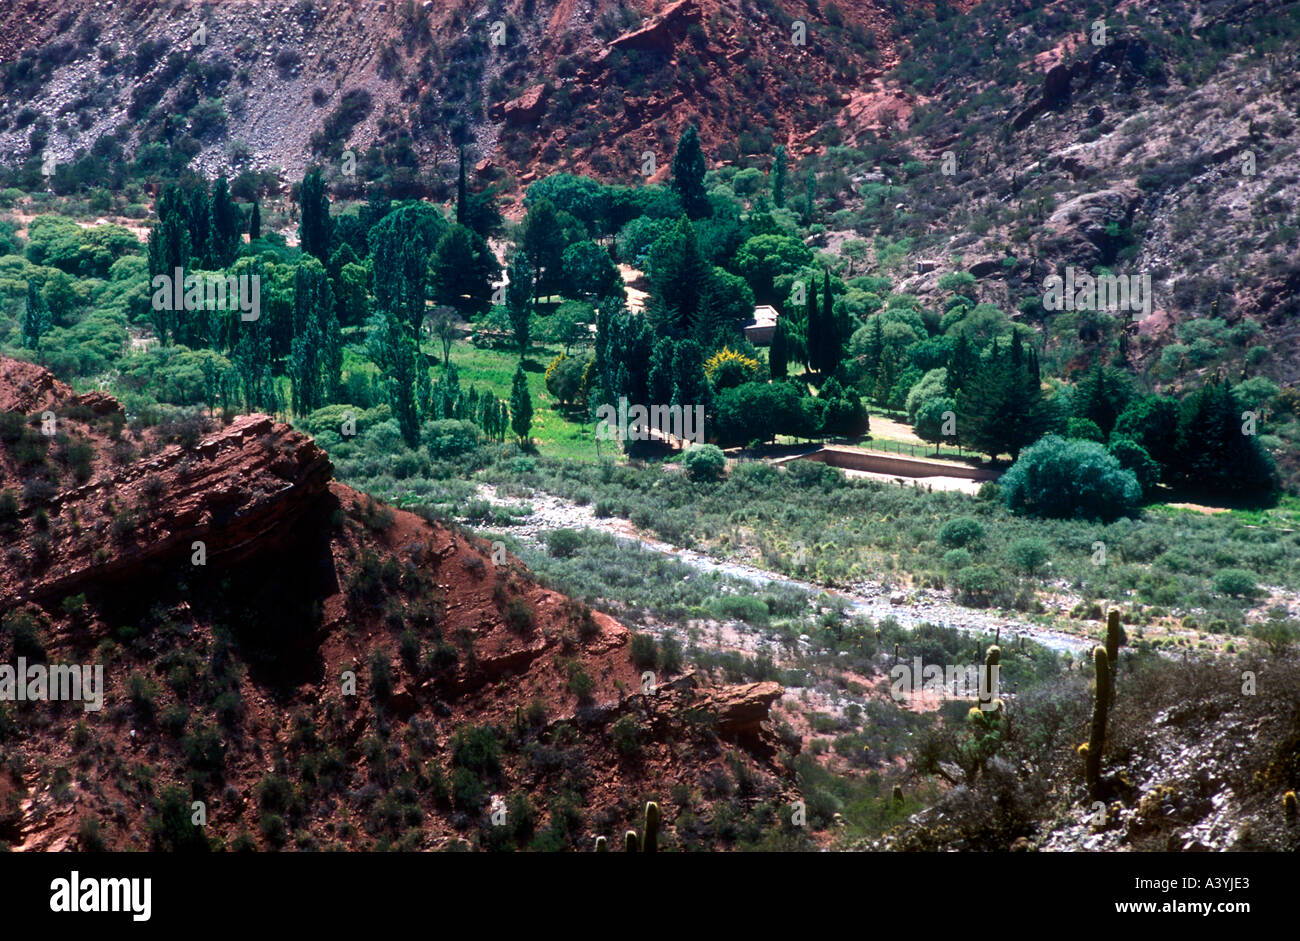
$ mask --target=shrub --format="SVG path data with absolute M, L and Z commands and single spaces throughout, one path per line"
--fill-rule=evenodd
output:
M 1050 553 L 1049 545 L 1045 540 L 1035 537 L 1018 539 L 1008 547 L 1007 556 L 1013 567 L 1024 574 L 1031 575 L 1040 569 L 1048 560 Z
M 635 719 L 630 715 L 625 715 L 616 721 L 610 728 L 611 739 L 619 752 L 626 757 L 634 757 L 640 754 L 641 748 L 639 737 L 639 727 Z
M 957 548 L 949 550 L 945 553 L 942 560 L 944 568 L 953 571 L 959 570 L 972 564 L 972 557 L 970 552 L 963 548 Z
M 1253 574 L 1241 569 L 1224 569 L 1215 575 L 1213 582 L 1214 589 L 1218 594 L 1247 598 L 1255 596 L 1258 592 L 1256 581 Z
M 443 460 L 473 451 L 479 446 L 481 431 L 475 423 L 468 421 L 448 419 L 426 422 L 422 429 L 421 435 L 431 460 Z
M 525 634 L 532 630 L 534 619 L 534 613 L 530 604 L 523 599 L 515 598 L 508 603 L 505 615 L 507 626 L 516 633 Z
M 634 633 L 631 642 L 631 657 L 634 664 L 638 667 L 644 669 L 653 669 L 658 663 L 658 646 L 653 636 L 642 633 Z
M 1117 459 L 1098 443 L 1065 439 L 1055 435 L 1048 435 L 1026 449 L 999 482 L 1006 506 L 1013 511 L 1041 517 L 1099 519 L 1106 522 L 1134 513 L 1141 499 L 1141 488 L 1135 475 L 1122 467 Z
M 989 565 L 980 563 L 958 571 L 955 581 L 963 600 L 967 603 L 979 606 L 989 606 L 1007 590 L 1007 583 L 1001 572 Z
M 546 533 L 546 541 L 548 552 L 552 557 L 566 559 L 575 555 L 583 542 L 583 537 L 578 531 L 568 528 L 560 528 Z
M 981 543 L 985 537 L 985 531 L 980 523 L 968 517 L 959 517 L 949 521 L 942 526 L 939 535 L 939 541 L 941 545 L 952 548 L 958 548 Z
M 725 466 L 725 456 L 718 446 L 707 444 L 693 446 L 685 452 L 683 463 L 691 480 L 706 481 L 716 481 L 721 475 Z

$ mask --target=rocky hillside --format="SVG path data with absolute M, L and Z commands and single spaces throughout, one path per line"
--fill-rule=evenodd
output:
M 722 800 L 766 825 L 775 807 L 796 799 L 765 721 L 782 688 L 773 683 L 721 687 L 693 674 L 648 677 L 632 662 L 629 632 L 615 620 L 538 586 L 518 562 L 458 530 L 384 507 L 331 480 L 331 462 L 310 439 L 264 416 L 157 426 L 126 420 L 118 403 L 102 394 L 77 395 L 36 366 L 0 360 L 0 624 L 0 663 L 103 665 L 103 709 L 86 711 L 82 702 L 0 702 L 0 839 L 15 849 L 194 847 L 200 840 L 237 847 L 590 847 L 596 834 L 617 838 L 651 797 L 663 806 L 666 844 L 677 844 L 677 825 Z M 744 778 L 744 794 L 721 796 L 700 784 L 719 767 Z M 204 802 L 206 830 L 190 826 L 194 800 Z M 507 809 L 500 827 L 490 824 L 493 806 Z
M 769 152 L 774 142 L 801 146 L 856 96 L 878 90 L 881 71 L 893 61 L 877 39 L 888 18 L 871 5 L 855 2 L 819 9 L 789 0 L 637 0 L 500 0 L 476 5 L 398 0 L 365 6 L 319 0 L 196 3 L 123 0 L 101 6 L 21 0 L 0 11 L 0 56 L 14 64 L 5 73 L 0 147 L 15 154 L 47 150 L 62 162 L 97 146 L 111 152 L 107 136 L 132 155 L 151 142 L 177 148 L 208 172 L 279 167 L 292 180 L 313 160 L 338 161 L 345 149 L 385 166 L 407 181 L 438 187 L 454 179 L 455 147 L 468 143 L 483 160 L 482 171 L 501 164 L 523 182 L 549 171 L 586 169 L 611 178 L 635 179 L 649 150 L 662 172 L 682 127 L 693 120 L 714 153 Z M 796 43 L 796 19 L 806 24 L 803 43 Z
M 821 164 L 827 231 L 820 239 L 834 251 L 848 239 L 888 237 L 866 257 L 895 278 L 900 289 L 941 307 L 954 296 L 938 279 L 957 270 L 974 276 L 977 300 L 991 302 L 1042 330 L 1045 366 L 1066 376 L 1125 335 L 1129 365 L 1159 384 L 1195 383 L 1219 367 L 1234 380 L 1263 373 L 1286 385 L 1300 377 L 1297 319 L 1300 178 L 1295 172 L 1300 55 L 1300 6 L 1278 0 L 1257 3 L 1195 2 L 1125 4 L 1096 28 L 1102 9 L 1085 12 L 1068 3 L 986 3 L 965 12 L 914 13 L 894 23 L 893 37 L 900 65 L 888 76 L 915 99 L 894 142 L 857 138 L 877 159 L 863 164 L 851 154 L 828 152 Z M 1069 268 L 1151 278 L 1150 311 L 1125 312 L 1044 310 L 1044 278 Z

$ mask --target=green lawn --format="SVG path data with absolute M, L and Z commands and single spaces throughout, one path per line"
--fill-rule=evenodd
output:
M 600 442 L 599 453 L 593 425 L 580 424 L 559 411 L 556 400 L 545 387 L 545 369 L 562 350 L 559 346 L 535 344 L 525 358 L 524 365 L 534 409 L 531 436 L 540 455 L 571 460 L 594 462 L 602 458 L 621 459 L 620 451 L 614 442 Z M 487 391 L 508 402 L 514 374 L 520 357 L 513 350 L 479 348 L 464 340 L 458 340 L 451 348 L 450 359 L 456 368 L 462 388 L 476 387 L 481 391 Z M 441 345 L 435 342 L 425 342 L 424 351 L 441 362 Z M 442 369 L 440 365 L 434 376 L 435 380 Z

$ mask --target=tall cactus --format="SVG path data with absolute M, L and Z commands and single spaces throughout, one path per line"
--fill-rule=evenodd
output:
M 643 835 L 639 837 L 637 831 L 630 829 L 625 832 L 625 852 L 635 853 L 637 852 L 654 853 L 658 851 L 658 838 L 660 823 L 660 812 L 658 803 L 651 801 L 646 803 Z M 597 851 L 606 851 L 603 837 L 597 837 Z
M 1090 737 L 1085 755 L 1085 779 L 1095 798 L 1100 782 L 1100 768 L 1102 752 L 1104 746 L 1110 694 L 1110 668 L 1109 659 L 1105 648 L 1097 645 L 1093 652 L 1093 656 L 1096 679 L 1096 688 Z
M 1289 790 L 1284 794 L 1283 801 L 1283 806 L 1285 819 L 1289 822 L 1293 823 L 1297 820 L 1298 814 L 1297 797 L 1296 792 Z
M 1120 611 L 1116 608 L 1109 609 L 1105 647 L 1109 665 L 1108 704 L 1113 705 L 1115 691 L 1119 648 L 1125 641 L 1120 622 Z
M 605 836 L 597 836 L 595 842 L 595 852 L 608 852 L 608 842 Z
M 648 853 L 657 853 L 657 843 L 660 821 L 660 811 L 657 803 L 652 801 L 646 803 L 645 816 L 645 826 L 642 847 L 642 851 Z
M 995 714 L 1000 713 L 1001 702 L 999 697 L 994 695 L 994 670 L 1000 664 L 1000 647 L 996 644 L 989 647 L 985 656 L 984 667 L 984 689 L 979 692 L 987 691 L 994 696 L 993 700 L 996 704 L 995 708 L 990 711 Z

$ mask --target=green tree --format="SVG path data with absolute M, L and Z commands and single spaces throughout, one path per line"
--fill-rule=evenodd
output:
M 1234 394 L 1230 383 L 1215 376 L 1181 402 L 1178 430 L 1178 459 L 1174 464 L 1177 482 L 1196 493 L 1219 499 L 1256 501 L 1269 499 L 1277 489 L 1277 481 L 1272 460 L 1259 442 L 1257 435 L 1247 433 L 1242 404 Z
M 33 279 L 29 279 L 26 303 L 21 332 L 22 346 L 27 349 L 38 350 L 43 336 L 47 333 L 51 326 L 51 316 L 43 296 Z
M 956 395 L 959 438 L 962 443 L 993 458 L 1004 452 L 1016 459 L 1022 449 L 1038 439 L 1053 426 L 1055 419 L 1053 408 L 1046 400 L 1041 387 L 1036 358 L 1032 350 L 1026 353 L 1018 335 L 1014 334 L 1009 345 L 996 344 L 972 381 Z
M 434 300 L 438 303 L 453 307 L 467 317 L 484 314 L 490 307 L 495 282 L 500 276 L 500 265 L 482 237 L 464 225 L 454 224 L 447 229 L 438 240 L 430 262 Z
M 819 333 L 817 345 L 817 371 L 823 376 L 829 376 L 835 371 L 839 364 L 843 354 L 841 337 L 839 333 L 837 318 L 834 312 L 829 271 L 824 269 L 822 300 L 822 309 L 818 321 Z
M 249 225 L 248 230 L 250 241 L 261 238 L 261 222 L 260 203 L 255 199 L 252 203 L 249 216 Z
M 703 297 L 712 274 L 711 268 L 700 251 L 694 227 L 686 217 L 681 217 L 676 228 L 656 241 L 649 252 L 649 273 L 653 305 L 652 316 L 658 329 L 676 339 L 691 333 L 696 325 Z
M 694 125 L 689 125 L 680 136 L 672 161 L 672 188 L 679 196 L 687 216 L 691 219 L 702 219 L 712 214 L 704 183 L 706 164 L 698 134 Z
M 813 259 L 812 252 L 799 239 L 792 236 L 771 234 L 755 236 L 745 241 L 738 249 L 734 261 L 734 270 L 746 279 L 753 291 L 757 304 L 781 305 L 785 299 L 776 288 L 777 279 L 785 275 L 795 275 L 802 268 L 811 264 Z
M 1132 381 L 1124 371 L 1103 365 L 1099 360 L 1093 369 L 1087 373 L 1075 388 L 1072 400 L 1073 417 L 1090 420 L 1103 432 L 1103 443 L 1114 428 L 1119 416 L 1134 396 Z
M 777 319 L 773 334 L 769 351 L 769 374 L 772 379 L 778 379 L 785 378 L 788 373 L 787 330 L 784 317 Z
M 437 208 L 418 202 L 404 205 L 389 212 L 371 228 L 367 237 L 373 260 L 373 289 L 375 310 L 396 312 L 413 336 L 419 329 L 425 317 L 429 259 L 448 224 Z
M 926 398 L 916 410 L 914 432 L 924 441 L 938 445 L 946 442 L 955 444 L 955 438 L 944 434 L 949 416 L 955 423 L 956 403 L 951 397 L 941 396 Z
M 606 250 L 590 240 L 582 240 L 569 245 L 563 252 L 562 259 L 565 287 L 562 292 L 565 296 L 579 298 L 602 298 L 623 291 L 622 280 L 617 268 Z
M 368 355 L 379 368 L 388 401 L 407 446 L 415 450 L 419 445 L 419 414 L 417 404 L 418 371 L 421 367 L 417 365 L 418 350 L 413 336 L 396 312 L 379 310 L 371 318 L 368 325 L 367 346 Z
M 788 160 L 785 145 L 776 145 L 771 175 L 771 187 L 773 204 L 778 208 L 783 208 L 785 204 L 785 190 L 787 179 Z
M 563 285 L 563 254 L 568 244 L 560 214 L 549 200 L 542 199 L 530 206 L 521 226 L 521 246 L 534 271 L 534 289 L 539 295 L 548 296 L 559 292 Z
M 1008 508 L 1013 511 L 1041 517 L 1110 521 L 1135 512 L 1141 500 L 1142 489 L 1133 473 L 1124 469 L 1103 446 L 1094 442 L 1071 440 L 1048 434 L 1026 449 L 999 482 L 999 488 Z
M 292 407 L 295 414 L 305 415 L 326 405 L 337 393 L 341 381 L 342 341 L 331 289 L 324 267 L 313 258 L 309 258 L 296 270 L 294 290 L 294 336 L 291 342 L 287 368 L 292 388 Z
M 527 379 L 520 362 L 516 368 L 512 383 L 510 403 L 511 419 L 511 428 L 521 444 L 527 444 L 532 423 L 533 407 L 531 398 L 527 385 Z
M 225 268 L 232 263 L 237 255 L 241 241 L 239 211 L 230 195 L 227 180 L 223 175 L 217 181 L 213 188 L 212 203 L 212 242 L 211 259 L 216 267 Z
M 299 235 L 302 251 L 315 257 L 325 264 L 329 258 L 330 230 L 329 203 L 321 168 L 313 165 L 308 170 L 299 187 L 300 224 Z
M 529 257 L 525 252 L 519 251 L 512 258 L 509 269 L 509 279 L 506 290 L 506 310 L 512 326 L 517 346 L 521 357 L 526 353 L 530 342 L 530 329 L 529 320 L 533 305 L 534 287 L 534 273 Z

